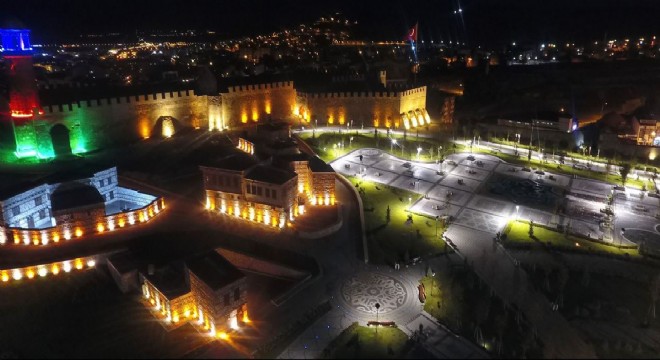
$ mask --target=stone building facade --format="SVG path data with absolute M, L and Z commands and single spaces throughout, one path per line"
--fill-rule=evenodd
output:
M 335 205 L 336 198 L 335 189 L 335 172 L 331 167 L 318 158 L 303 154 L 282 155 L 273 157 L 269 164 L 261 164 L 253 157 L 245 153 L 236 153 L 210 164 L 200 167 L 203 173 L 206 198 L 206 206 L 208 210 L 270 226 L 282 228 L 297 217 L 304 214 L 306 205 Z
M 119 186 L 117 168 L 113 167 L 83 176 L 75 176 L 71 178 L 54 178 L 34 187 L 27 186 L 23 189 L 16 191 L 9 190 L 0 194 L 0 245 L 9 242 L 31 245 L 43 245 L 82 236 L 91 233 L 101 233 L 148 221 L 164 209 L 164 200 L 135 190 Z
M 246 276 L 215 251 L 211 251 L 200 255 L 194 256 L 178 263 L 172 263 L 156 268 L 153 264 L 139 271 L 139 280 L 144 298 L 161 319 L 172 325 L 188 321 L 201 327 L 212 336 L 226 336 L 227 332 L 238 329 L 249 322 L 248 311 L 248 286 Z M 117 267 L 109 259 L 109 266 Z

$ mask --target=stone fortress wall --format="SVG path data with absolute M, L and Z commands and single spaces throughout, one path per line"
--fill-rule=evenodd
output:
M 400 114 L 419 109 L 426 109 L 426 86 L 398 92 L 344 92 L 322 93 L 297 93 L 296 100 L 298 107 L 298 115 L 309 123 L 316 120 L 323 125 L 344 125 L 353 120 L 352 126 L 398 127 L 402 126 Z
M 53 157 L 55 150 L 52 143 L 52 133 L 54 126 L 63 125 L 68 130 L 71 149 L 74 153 L 85 152 L 121 142 L 127 142 L 152 136 L 155 128 L 166 129 L 157 124 L 159 118 L 168 116 L 175 119 L 175 126 L 207 127 L 209 116 L 208 100 L 206 96 L 196 96 L 193 90 L 175 92 L 144 94 L 145 95 L 99 99 L 67 104 L 44 106 L 44 113 L 30 123 L 15 128 L 17 143 L 27 147 L 33 145 L 42 157 Z M 25 152 L 32 150 L 25 148 L 17 150 Z
M 288 120 L 294 111 L 296 103 L 296 91 L 292 81 L 286 82 L 278 82 L 267 84 L 262 84 L 238 86 L 232 86 L 228 87 L 228 91 L 220 93 L 220 118 L 224 126 L 231 128 L 239 127 L 245 124 L 256 122 L 264 122 L 271 118 L 277 120 Z M 217 125 L 216 128 L 222 128 Z
M 257 123 L 273 120 L 304 124 L 317 120 L 319 125 L 344 125 L 353 120 L 352 126 L 402 127 L 401 113 L 426 108 L 426 87 L 394 92 L 310 93 L 297 92 L 292 81 L 264 84 L 233 86 L 215 96 L 197 95 L 191 90 L 157 93 L 90 100 L 67 104 L 45 106 L 43 115 L 36 115 L 34 119 L 14 126 L 18 157 L 32 156 L 51 158 L 59 154 L 63 145 L 70 146 L 72 153 L 82 153 L 114 145 L 152 137 L 170 137 L 183 127 L 202 128 L 212 130 L 234 129 Z

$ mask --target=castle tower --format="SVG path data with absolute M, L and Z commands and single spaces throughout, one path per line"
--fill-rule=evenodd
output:
M 10 115 L 16 138 L 16 153 L 17 157 L 33 156 L 37 155 L 34 130 L 31 123 L 36 115 L 43 114 L 39 101 L 32 59 L 32 48 L 29 35 L 31 30 L 23 29 L 0 29 L 0 39 L 1 43 L 0 54 L 8 63 L 9 73 L 9 105 Z

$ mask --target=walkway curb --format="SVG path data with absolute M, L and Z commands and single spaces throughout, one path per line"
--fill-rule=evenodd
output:
M 352 183 L 342 175 L 336 172 L 337 179 L 343 183 L 351 192 L 355 197 L 358 204 L 359 212 L 361 227 L 362 241 L 363 243 L 364 261 L 366 265 L 369 261 L 368 246 L 366 234 L 366 228 L 364 216 L 364 212 L 363 203 L 361 198 L 359 194 L 355 189 Z

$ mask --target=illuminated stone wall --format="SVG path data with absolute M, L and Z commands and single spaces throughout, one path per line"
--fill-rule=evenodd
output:
M 197 306 L 193 294 L 190 292 L 174 298 L 169 299 L 141 273 L 140 275 L 140 282 L 142 285 L 142 291 L 145 301 L 149 302 L 160 315 L 164 319 L 173 323 L 177 323 L 180 321 L 187 321 L 196 318 L 197 310 Z
M 72 153 L 81 153 L 124 142 L 151 137 L 154 126 L 159 118 L 169 116 L 175 118 L 181 125 L 197 127 L 209 127 L 209 100 L 207 96 L 196 96 L 193 91 L 180 91 L 84 101 L 77 103 L 44 107 L 44 114 L 35 118 L 32 122 L 16 127 L 17 153 L 28 156 L 35 155 L 42 158 L 49 158 L 55 156 L 50 130 L 57 124 L 63 124 L 69 132 Z
M 292 81 L 264 84 L 237 86 L 230 86 L 227 92 L 220 93 L 221 101 L 221 116 L 225 125 L 231 128 L 240 126 L 251 123 L 262 122 L 271 118 L 275 120 L 285 120 L 290 119 L 294 110 L 296 101 L 296 94 Z
M 313 204 L 322 205 L 335 205 L 335 173 L 325 173 L 317 172 L 313 174 L 313 188 L 312 193 L 313 199 Z
M 426 108 L 426 86 L 401 92 L 349 92 L 327 93 L 306 93 L 298 92 L 296 102 L 300 108 L 299 112 L 311 123 L 317 120 L 320 125 L 346 125 L 352 120 L 352 127 L 370 126 L 383 127 L 401 127 L 400 113 Z
M 216 332 L 225 331 L 230 328 L 230 315 L 236 310 L 236 317 L 246 309 L 247 299 L 247 279 L 244 277 L 218 290 L 214 291 L 208 286 L 196 275 L 191 271 L 189 271 L 191 292 L 198 306 L 198 316 L 200 309 L 203 318 L 204 324 L 210 328 L 214 328 Z M 239 296 L 238 300 L 235 300 L 234 293 L 238 288 Z

